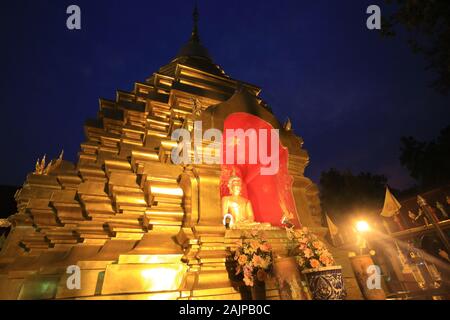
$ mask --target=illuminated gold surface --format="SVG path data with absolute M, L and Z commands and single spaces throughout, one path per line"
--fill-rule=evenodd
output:
M 94 296 L 100 294 L 99 287 L 100 289 L 103 280 L 104 272 L 100 270 L 81 270 L 81 289 L 67 289 L 67 282 L 68 274 L 64 274 L 61 278 L 58 284 L 57 290 L 56 299 L 66 299 L 80 297 L 85 297 Z
M 153 264 L 141 265 L 128 264 L 124 265 L 109 265 L 106 270 L 101 294 L 105 295 L 112 294 L 135 293 L 166 291 L 177 291 L 181 284 L 184 274 L 186 270 L 186 266 L 179 264 Z

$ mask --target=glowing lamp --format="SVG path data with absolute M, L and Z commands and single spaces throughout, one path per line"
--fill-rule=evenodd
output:
M 364 233 L 370 231 L 370 227 L 368 223 L 365 221 L 358 221 L 356 224 L 356 230 L 361 233 Z

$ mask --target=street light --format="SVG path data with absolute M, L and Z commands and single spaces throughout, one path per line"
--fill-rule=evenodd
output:
M 349 256 L 353 270 L 356 276 L 357 281 L 365 299 L 372 300 L 386 300 L 386 295 L 381 286 L 381 277 L 375 284 L 373 281 L 373 269 L 369 268 L 371 266 L 375 266 L 372 256 L 375 256 L 375 251 L 371 250 L 369 251 L 366 237 L 370 236 L 372 228 L 368 222 L 364 220 L 353 221 L 353 230 L 355 231 L 357 238 L 357 245 L 359 249 L 359 255 L 352 251 Z M 382 270 L 378 266 L 375 270 L 378 276 L 382 274 L 378 273 Z M 369 253 L 364 254 L 365 248 Z
M 361 220 L 356 223 L 357 239 L 357 243 L 360 250 L 360 255 L 364 254 L 363 253 L 363 250 L 367 248 L 367 241 L 364 236 L 365 234 L 369 232 L 371 228 L 367 221 Z
M 365 233 L 370 231 L 370 226 L 366 221 L 362 220 L 356 223 L 356 230 L 360 233 Z

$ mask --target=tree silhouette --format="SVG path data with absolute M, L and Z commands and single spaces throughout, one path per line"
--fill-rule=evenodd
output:
M 432 187 L 436 187 L 450 182 L 450 125 L 441 131 L 437 139 L 429 142 L 418 141 L 413 137 L 401 137 L 401 149 L 400 162 L 409 172 L 411 177 L 415 179 L 421 189 L 428 189 Z
M 363 172 L 357 175 L 352 174 L 349 170 L 341 172 L 333 168 L 321 174 L 320 183 L 321 199 L 324 210 L 338 222 L 342 222 L 348 217 L 353 216 L 357 213 L 372 214 L 380 214 L 383 204 L 387 179 L 385 176 Z
M 437 73 L 437 77 L 430 85 L 443 94 L 448 94 L 450 90 L 450 1 L 446 0 L 384 0 L 389 4 L 395 6 L 395 12 L 389 16 L 383 18 L 382 34 L 386 36 L 395 36 L 395 26 L 403 26 L 408 31 L 409 37 L 409 43 L 414 52 L 424 54 L 428 61 L 428 67 Z

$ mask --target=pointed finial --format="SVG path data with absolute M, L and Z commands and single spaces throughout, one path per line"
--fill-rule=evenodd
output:
M 42 175 L 44 173 L 46 162 L 46 155 L 43 155 L 45 156 L 41 159 L 38 158 L 35 165 L 35 171 L 34 173 L 38 175 Z
M 39 174 L 40 168 L 40 159 L 38 158 L 35 165 L 35 172 L 33 173 L 38 174 Z
M 198 7 L 196 3 L 192 14 L 193 18 L 193 26 L 191 35 L 189 40 L 180 50 L 176 58 L 185 57 L 195 57 L 204 58 L 210 61 L 212 61 L 207 49 L 201 45 L 198 28 L 199 14 Z
M 196 1 L 193 13 L 193 27 L 191 39 L 196 42 L 198 42 L 200 41 L 198 33 L 198 27 L 199 15 L 197 2 Z
M 284 129 L 287 131 L 291 131 L 292 129 L 292 124 L 290 118 L 287 118 L 287 120 L 284 125 Z

